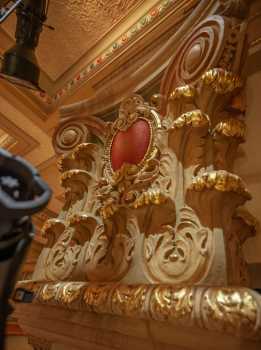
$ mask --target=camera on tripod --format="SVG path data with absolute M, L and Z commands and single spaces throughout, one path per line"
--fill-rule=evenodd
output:
M 1 269 L 0 290 L 0 350 L 4 350 L 5 326 L 6 320 L 10 309 L 8 301 L 16 281 L 16 275 L 21 265 L 34 234 L 34 230 L 31 219 L 31 216 L 45 207 L 48 203 L 51 197 L 51 191 L 48 186 L 41 178 L 36 169 L 20 157 L 11 155 L 10 153 L 0 149 L 0 251 L 0 265 Z

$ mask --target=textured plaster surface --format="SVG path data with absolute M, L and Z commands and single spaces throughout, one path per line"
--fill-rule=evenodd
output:
M 57 80 L 64 73 L 86 53 L 94 46 L 98 44 L 99 40 L 111 30 L 114 25 L 124 18 L 137 6 L 143 2 L 139 0 L 51 0 L 50 5 L 48 19 L 48 24 L 55 27 L 55 31 L 45 29 L 40 39 L 40 44 L 37 51 L 40 65 L 53 81 Z M 14 37 L 15 17 L 13 14 L 8 21 L 4 23 L 3 28 L 11 37 Z

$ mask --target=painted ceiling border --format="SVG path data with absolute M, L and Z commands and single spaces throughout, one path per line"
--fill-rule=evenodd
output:
M 125 46 L 135 37 L 147 28 L 147 26 L 163 15 L 172 9 L 172 5 L 176 5 L 176 0 L 160 0 L 157 5 L 153 7 L 134 24 L 124 33 L 119 36 L 118 39 L 111 44 L 100 54 L 97 57 L 87 64 L 87 66 L 80 71 L 76 76 L 68 81 L 63 88 L 59 89 L 55 94 L 51 96 L 46 93 L 39 92 L 35 92 L 36 97 L 40 98 L 42 102 L 50 106 L 58 103 L 59 100 L 64 97 L 73 89 L 84 82 L 87 78 L 100 68 L 103 64 L 114 56 L 121 48 Z

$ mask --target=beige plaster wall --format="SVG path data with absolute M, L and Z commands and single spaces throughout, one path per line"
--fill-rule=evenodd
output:
M 259 221 L 261 224 L 261 70 L 248 78 L 247 85 L 247 109 L 246 113 L 247 133 L 247 138 L 246 143 L 241 146 L 239 158 L 236 160 L 235 172 L 239 174 L 245 181 L 249 190 L 253 197 L 246 205 L 249 210 Z M 248 240 L 245 244 L 245 255 L 248 263 L 261 262 L 261 231 L 259 227 L 257 236 Z

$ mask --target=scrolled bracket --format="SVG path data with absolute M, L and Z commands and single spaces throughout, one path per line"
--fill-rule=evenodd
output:
M 100 119 L 92 116 L 80 116 L 78 117 L 73 117 L 61 122 L 58 127 L 55 131 L 53 137 L 53 145 L 55 150 L 57 154 L 65 154 L 72 151 L 78 145 L 92 141 L 94 138 L 98 139 L 103 144 L 106 133 L 106 123 Z

